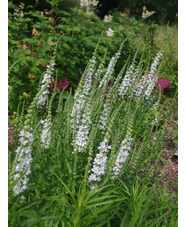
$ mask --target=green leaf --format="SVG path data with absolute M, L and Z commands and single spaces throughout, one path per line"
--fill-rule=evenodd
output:
M 174 134 L 174 135 L 178 136 L 178 130 L 177 130 L 173 132 Z
M 33 38 L 25 38 L 21 41 L 26 42 L 27 42 L 33 45 L 38 45 L 39 44 L 39 40 L 37 40 Z
M 178 144 L 178 139 L 173 140 L 174 143 L 177 144 Z
M 23 92 L 23 97 L 26 99 L 30 98 L 29 97 L 29 95 L 25 92 Z
M 68 94 L 64 94 L 61 96 L 65 99 L 68 99 L 69 97 L 69 95 L 70 95 L 71 102 L 73 99 L 73 95 L 72 95 Z
M 79 32 L 81 31 L 81 27 L 76 26 L 74 27 L 73 27 L 72 31 Z
M 130 19 L 131 24 L 136 25 L 138 24 L 138 22 L 134 17 Z

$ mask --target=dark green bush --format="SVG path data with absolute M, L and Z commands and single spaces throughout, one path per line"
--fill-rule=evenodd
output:
M 112 23 L 106 23 L 94 14 L 90 16 L 82 10 L 77 8 L 71 9 L 68 12 L 61 10 L 50 2 L 52 10 L 48 11 L 34 10 L 34 6 L 28 6 L 24 8 L 23 4 L 18 6 L 14 5 L 10 0 L 9 5 L 9 35 L 8 39 L 9 45 L 9 49 L 8 53 L 9 59 L 9 113 L 16 111 L 18 103 L 24 100 L 26 105 L 28 105 L 38 90 L 38 82 L 40 81 L 56 45 L 61 36 L 57 51 L 55 71 L 51 86 L 51 92 L 55 82 L 67 78 L 70 84 L 66 92 L 72 87 L 73 91 L 77 88 L 77 83 L 83 72 L 83 71 L 89 60 L 97 42 L 102 32 L 103 32 L 102 40 L 98 50 L 99 55 L 104 53 L 108 50 L 110 56 L 117 52 L 122 41 L 130 34 L 116 68 L 116 74 L 130 54 L 132 58 L 138 47 L 141 39 L 141 45 L 139 49 L 140 54 L 144 52 L 144 58 L 143 62 L 146 66 L 162 46 L 156 44 L 154 40 L 156 32 L 158 26 L 153 23 L 150 24 L 138 22 L 135 18 L 129 19 L 117 12 L 115 12 Z M 177 88 L 177 61 L 174 57 L 174 54 L 170 47 L 165 52 L 163 66 L 160 71 L 160 76 L 170 79 L 173 84 L 172 89 L 173 94 Z M 114 36 L 110 38 L 106 36 L 106 31 L 110 26 L 114 31 Z M 110 61 L 109 57 L 106 57 L 106 64 Z M 22 10 L 24 14 L 22 18 L 20 14 Z M 14 15 L 16 10 L 18 16 Z
M 15 111 L 17 105 L 20 101 L 25 100 L 29 102 L 35 94 L 37 90 L 37 84 L 45 70 L 47 65 L 56 45 L 58 39 L 63 35 L 59 44 L 56 59 L 56 70 L 58 78 L 57 80 L 68 78 L 71 87 L 75 89 L 86 65 L 90 58 L 98 39 L 103 31 L 104 33 L 103 38 L 99 50 L 100 54 L 104 53 L 107 48 L 111 53 L 115 53 L 118 49 L 122 41 L 126 38 L 127 34 L 125 31 L 120 32 L 116 31 L 113 38 L 107 38 L 105 32 L 108 26 L 95 15 L 91 16 L 87 15 L 81 10 L 75 9 L 71 9 L 69 13 L 58 9 L 51 12 L 31 11 L 24 13 L 24 17 L 20 18 L 15 16 L 9 12 L 9 69 L 17 60 L 18 62 L 11 69 L 9 76 L 9 94 L 10 112 Z M 129 53 L 133 54 L 135 50 L 133 46 L 128 42 L 124 53 L 119 63 L 119 65 L 123 64 Z M 10 2 L 8 7 L 12 9 L 17 7 Z M 22 57 L 24 60 L 19 61 Z M 109 62 L 107 58 L 105 62 Z

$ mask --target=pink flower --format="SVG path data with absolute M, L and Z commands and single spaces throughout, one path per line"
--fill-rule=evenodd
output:
M 68 87 L 69 83 L 66 77 L 64 81 L 60 80 L 58 83 L 58 85 L 57 85 L 59 90 L 63 89 L 64 88 Z
M 161 78 L 157 78 L 159 79 L 157 80 L 155 86 L 158 86 L 161 82 Z
M 170 88 L 172 84 L 170 80 L 164 79 L 159 78 L 156 83 L 156 87 L 157 85 L 158 87 L 159 83 L 162 89 L 166 88 Z
M 155 85 L 157 86 L 160 85 L 161 87 L 161 96 L 162 98 L 162 94 L 164 93 L 164 88 L 170 88 L 172 84 L 172 82 L 170 80 L 158 78 L 158 80 L 157 80 Z

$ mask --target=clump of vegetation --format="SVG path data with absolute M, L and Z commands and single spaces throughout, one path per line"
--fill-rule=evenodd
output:
M 17 6 L 10 1 L 9 4 L 9 50 L 8 54 L 9 60 L 9 115 L 16 111 L 19 103 L 25 100 L 25 105 L 28 107 L 31 101 L 37 92 L 37 85 L 41 79 L 53 53 L 57 41 L 61 38 L 56 59 L 56 73 L 52 76 L 50 86 L 52 91 L 56 82 L 63 81 L 67 78 L 69 86 L 64 93 L 68 94 L 71 86 L 73 93 L 87 63 L 91 56 L 101 32 L 106 34 L 103 38 L 99 50 L 100 56 L 108 50 L 112 56 L 117 51 L 123 39 L 129 36 L 125 47 L 125 51 L 119 59 L 118 66 L 115 70 L 117 74 L 125 61 L 126 62 L 129 55 L 133 57 L 140 43 L 139 53 L 144 53 L 144 61 L 145 65 L 150 60 L 152 61 L 154 54 L 161 49 L 160 43 L 163 44 L 165 37 L 161 37 L 162 42 L 156 41 L 157 26 L 149 23 L 144 24 L 133 18 L 129 21 L 125 14 L 115 14 L 108 19 L 101 19 L 93 12 L 87 14 L 85 7 L 80 8 L 69 9 L 68 12 L 59 9 L 57 2 L 51 3 L 51 10 L 36 10 L 32 7 L 21 4 Z M 168 43 L 164 50 L 164 59 L 162 63 L 165 66 L 160 70 L 161 78 L 169 79 L 172 83 L 171 92 L 169 96 L 177 90 L 177 61 L 172 46 Z M 106 62 L 109 62 L 109 58 L 106 56 Z
M 151 21 L 136 20 L 134 17 L 130 19 L 124 14 L 116 12 L 105 15 L 104 20 L 95 15 L 98 1 L 80 1 L 81 8 L 75 8 L 64 11 L 58 8 L 60 1 L 48 1 L 52 10 L 36 10 L 32 7 L 21 4 L 17 6 L 9 1 L 9 104 L 10 124 L 15 126 L 13 140 L 9 147 L 8 159 L 9 163 L 9 226 L 78 226 L 178 226 L 178 215 L 177 192 L 168 188 L 163 182 L 165 175 L 166 169 L 177 148 L 177 138 L 175 138 L 171 153 L 167 160 L 162 159 L 169 125 L 173 108 L 177 120 L 177 62 L 170 36 L 160 34 L 160 29 L 164 34 L 169 28 L 168 24 L 166 28 L 159 26 Z M 168 133 L 171 138 L 177 136 L 177 127 Z M 164 164 L 163 169 L 159 170 L 159 162 Z
M 125 47 L 126 38 L 122 43 L 118 51 L 110 60 L 107 67 L 105 62 L 106 54 L 100 60 L 99 47 L 101 48 L 102 36 L 97 45 L 93 55 L 84 71 L 74 95 L 70 92 L 66 100 L 63 95 L 65 88 L 56 96 L 59 91 L 56 84 L 50 98 L 49 94 L 49 85 L 56 66 L 57 48 L 45 73 L 38 91 L 25 115 L 23 109 L 21 115 L 16 116 L 18 138 L 9 154 L 9 225 L 39 225 L 88 226 L 123 225 L 145 224 L 154 226 L 165 224 L 177 225 L 177 205 L 174 201 L 176 194 L 167 192 L 159 186 L 164 173 L 158 174 L 155 167 L 162 153 L 163 141 L 166 131 L 167 119 L 164 125 L 160 124 L 159 106 L 161 95 L 154 91 L 155 84 L 158 78 L 158 67 L 162 54 L 159 52 L 150 66 L 143 67 L 143 57 L 137 62 L 138 51 L 132 61 L 128 60 L 123 66 L 118 74 L 111 80 L 122 51 Z M 57 106 L 52 108 L 53 102 L 57 99 Z M 153 131 L 157 139 L 153 140 Z

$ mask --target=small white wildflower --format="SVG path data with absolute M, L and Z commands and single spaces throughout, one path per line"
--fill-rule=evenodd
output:
M 47 44 L 50 46 L 52 46 L 56 44 L 56 43 L 52 41 L 52 37 L 49 37 L 47 41 Z
M 146 6 L 143 7 L 142 18 L 145 19 L 151 16 L 156 12 L 154 11 L 148 11 L 146 7 Z
M 110 28 L 108 28 L 107 32 L 106 30 L 107 36 L 108 37 L 112 37 L 114 35 L 114 31 Z
M 24 14 L 22 10 L 20 12 L 20 9 L 14 9 L 14 11 L 15 11 L 13 15 L 15 16 L 14 19 L 17 19 L 19 16 L 19 18 L 23 18 L 24 16 Z
M 80 0 L 80 6 L 83 7 L 87 7 L 89 5 L 89 1 L 87 0 Z
M 90 2 L 91 5 L 96 6 L 98 5 L 99 1 L 93 0 Z
M 111 22 L 113 17 L 112 15 L 105 15 L 104 18 L 104 22 L 107 23 Z
M 98 186 L 96 185 L 94 185 L 89 188 L 92 190 Z

